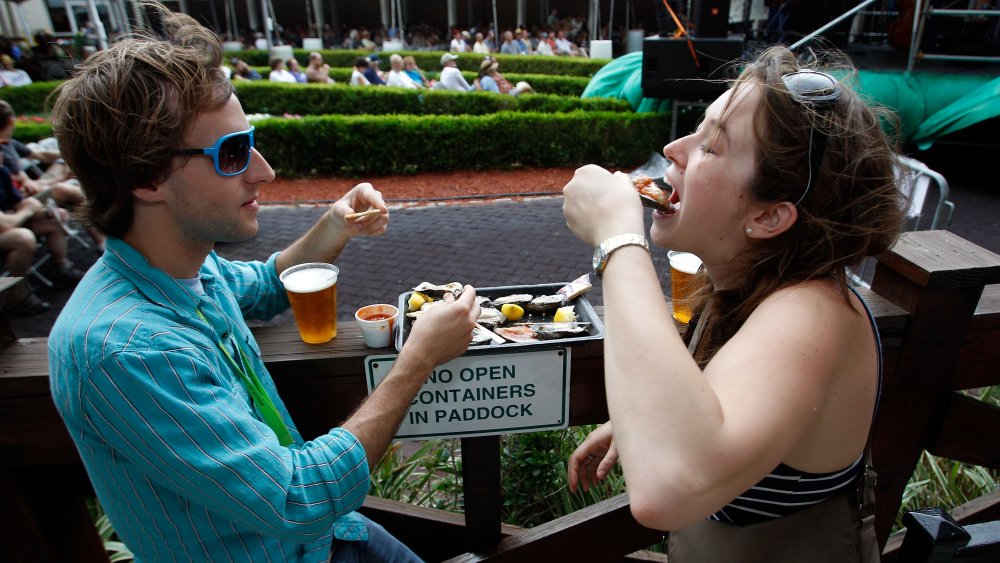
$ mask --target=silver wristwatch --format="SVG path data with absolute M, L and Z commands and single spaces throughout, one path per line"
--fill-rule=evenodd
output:
M 647 240 L 644 235 L 632 233 L 628 233 L 610 237 L 599 244 L 595 249 L 593 257 L 593 266 L 595 273 L 599 276 L 603 273 L 612 252 L 624 246 L 633 245 L 642 246 L 648 253 L 649 249 Z

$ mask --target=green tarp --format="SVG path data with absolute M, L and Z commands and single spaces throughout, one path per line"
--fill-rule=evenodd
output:
M 875 103 L 891 108 L 900 116 L 904 140 L 923 150 L 929 148 L 936 139 L 974 124 L 1000 115 L 1000 77 L 976 75 L 927 73 L 921 72 L 859 71 L 855 88 L 861 95 Z M 633 52 L 613 60 L 596 73 L 584 91 L 582 97 L 609 97 L 627 100 L 637 112 L 669 112 L 672 105 L 671 100 L 647 98 L 642 96 L 641 79 L 642 52 Z

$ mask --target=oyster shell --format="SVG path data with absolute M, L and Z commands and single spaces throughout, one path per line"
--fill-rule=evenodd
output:
M 487 308 L 482 308 L 478 322 L 487 328 L 492 329 L 502 324 L 506 321 L 506 317 L 500 310 L 493 308 Z
M 428 282 L 423 282 L 412 290 L 437 299 L 442 298 L 445 293 L 450 293 L 457 298 L 461 295 L 464 289 L 463 283 L 455 282 L 451 282 L 444 285 L 435 285 Z
M 573 323 L 552 323 L 548 324 L 540 325 L 534 327 L 535 336 L 539 340 L 550 340 L 570 337 L 586 333 L 587 328 Z
M 494 329 L 494 332 L 504 338 L 512 342 L 532 342 L 538 340 L 533 329 L 527 325 L 514 325 L 516 326 L 505 327 L 501 327 Z
M 534 296 L 530 294 L 514 294 L 496 298 L 492 300 L 494 306 L 497 308 L 505 304 L 516 304 L 522 306 L 532 301 Z
M 530 312 L 543 313 L 556 310 L 567 302 L 564 296 L 560 294 L 555 294 L 553 295 L 541 296 L 535 298 L 525 305 L 525 309 Z

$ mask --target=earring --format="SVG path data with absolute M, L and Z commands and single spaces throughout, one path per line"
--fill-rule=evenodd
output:
M 745 233 L 749 235 L 750 234 L 752 234 L 753 230 L 751 227 L 747 227 L 746 229 L 745 227 Z

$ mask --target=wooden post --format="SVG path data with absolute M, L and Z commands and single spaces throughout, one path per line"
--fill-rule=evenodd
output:
M 940 425 L 939 418 L 946 409 L 954 370 L 966 334 L 985 285 L 1000 282 L 1000 256 L 981 248 L 945 231 L 918 231 L 904 234 L 895 246 L 879 260 L 872 286 L 873 290 L 910 313 L 910 324 L 893 370 L 885 374 L 883 397 L 873 430 L 873 459 L 879 471 L 877 488 L 876 527 L 881 547 L 885 544 L 899 508 L 904 488 L 914 469 L 921 453 L 935 438 L 932 434 Z M 982 428 L 981 433 L 995 433 L 995 428 Z
M 492 548 L 501 538 L 501 518 L 502 488 L 500 468 L 500 436 L 488 436 L 475 438 L 463 438 L 461 442 L 463 486 L 467 535 L 467 549 L 474 552 Z

